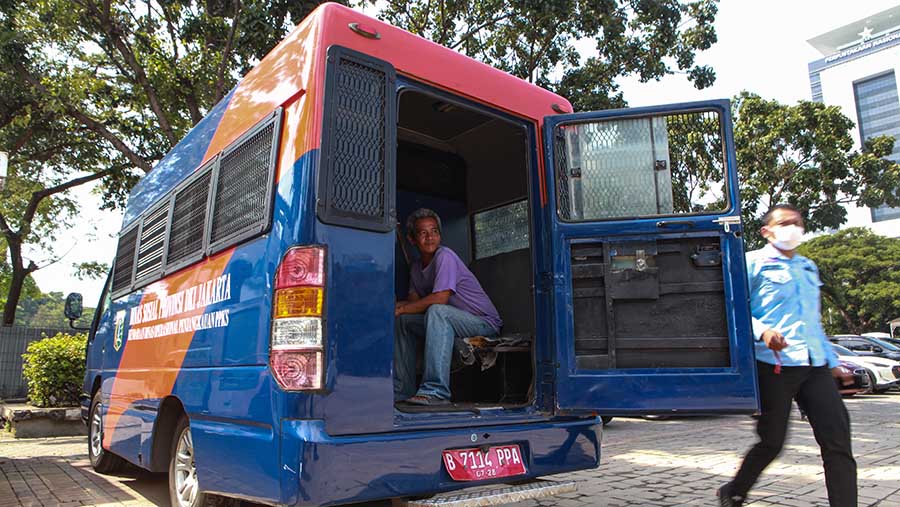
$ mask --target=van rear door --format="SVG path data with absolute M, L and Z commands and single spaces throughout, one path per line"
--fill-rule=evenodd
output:
M 728 413 L 757 411 L 758 401 L 729 102 L 724 100 L 553 116 L 545 118 L 545 158 L 549 181 L 553 246 L 553 301 L 557 353 L 556 402 L 559 412 L 596 412 L 606 415 Z

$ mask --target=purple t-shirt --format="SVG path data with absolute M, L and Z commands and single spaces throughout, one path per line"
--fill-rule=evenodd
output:
M 440 246 L 429 265 L 423 269 L 421 260 L 415 261 L 411 267 L 410 274 L 411 290 L 415 291 L 419 297 L 425 297 L 430 294 L 447 290 L 453 291 L 448 301 L 449 305 L 482 318 L 499 332 L 502 326 L 502 321 L 496 309 L 478 281 L 453 250 L 447 247 Z

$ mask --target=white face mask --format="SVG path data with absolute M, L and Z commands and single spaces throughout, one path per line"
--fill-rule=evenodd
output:
M 784 251 L 790 251 L 794 250 L 801 244 L 804 231 L 802 227 L 795 225 L 786 225 L 784 226 L 775 226 L 769 228 L 774 236 L 767 239 L 778 249 Z

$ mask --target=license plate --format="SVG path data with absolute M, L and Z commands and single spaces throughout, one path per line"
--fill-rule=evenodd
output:
M 520 475 L 526 474 L 526 469 L 523 461 L 521 452 L 518 445 L 490 446 L 485 453 L 479 448 L 447 450 L 443 451 L 443 461 L 446 469 L 453 480 L 460 481 L 472 481 Z

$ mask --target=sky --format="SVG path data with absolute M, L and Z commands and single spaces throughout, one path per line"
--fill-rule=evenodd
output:
M 766 98 L 788 103 L 811 99 L 807 64 L 822 57 L 806 40 L 846 24 L 897 5 L 900 0 L 778 0 L 722 0 L 715 23 L 718 41 L 712 48 L 697 55 L 697 63 L 713 66 L 717 76 L 714 86 L 696 91 L 684 75 L 676 74 L 657 82 L 641 83 L 635 78 L 623 78 L 618 81 L 630 106 L 642 106 L 709 99 L 730 98 L 745 89 Z M 75 220 L 77 226 L 60 234 L 56 244 L 56 254 L 66 254 L 58 261 L 34 273 L 34 278 L 42 292 L 82 292 L 86 306 L 95 306 L 105 280 L 76 280 L 72 274 L 72 264 L 87 261 L 98 261 L 111 264 L 116 248 L 116 236 L 121 224 L 121 212 L 99 211 L 100 199 L 91 193 L 90 187 L 75 191 L 75 196 L 82 204 L 82 212 Z M 39 252 L 28 252 L 30 258 L 46 262 L 47 256 Z M 582 47 L 586 53 L 594 43 L 586 40 Z

